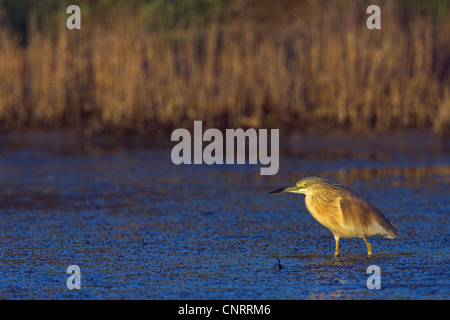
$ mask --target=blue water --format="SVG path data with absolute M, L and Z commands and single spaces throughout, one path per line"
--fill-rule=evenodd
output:
M 449 271 L 450 151 L 445 143 L 431 144 L 429 138 L 417 139 L 415 135 L 392 142 L 388 137 L 375 145 L 377 139 L 339 140 L 339 149 L 334 139 L 301 138 L 297 151 L 288 143 L 284 146 L 289 152 L 280 154 L 280 172 L 274 176 L 260 176 L 259 165 L 174 165 L 170 158 L 170 147 L 92 143 L 54 140 L 52 136 L 39 139 L 7 136 L 0 139 L 0 299 L 448 299 L 450 291 Z M 394 240 L 371 237 L 374 255 L 367 258 L 365 243 L 359 239 L 344 239 L 340 241 L 341 257 L 334 258 L 334 240 L 331 233 L 315 221 L 305 208 L 303 195 L 267 193 L 272 190 L 292 183 L 307 175 L 321 176 L 349 186 L 367 198 L 398 226 L 400 236 Z M 79 265 L 81 272 L 81 289 L 69 290 L 65 283 L 70 275 L 65 272 L 69 265 Z M 381 289 L 368 289 L 366 282 L 369 276 L 366 269 L 371 265 L 379 266 L 381 274 Z

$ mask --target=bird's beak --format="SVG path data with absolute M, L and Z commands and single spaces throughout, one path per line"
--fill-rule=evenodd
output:
M 299 190 L 301 188 L 295 184 L 293 185 L 277 189 L 270 192 L 269 192 L 270 194 L 275 193 L 295 192 Z

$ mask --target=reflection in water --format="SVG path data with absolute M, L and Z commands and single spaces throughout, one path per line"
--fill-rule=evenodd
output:
M 421 186 L 426 181 L 432 181 L 438 179 L 442 182 L 450 182 L 450 165 L 442 165 L 428 166 L 400 167 L 392 166 L 394 167 L 368 168 L 351 168 L 334 171 L 333 170 L 320 172 L 321 175 L 326 176 L 334 176 L 336 180 L 344 184 L 352 184 L 360 180 L 370 180 L 376 178 L 390 178 L 385 180 L 387 181 L 389 186 Z

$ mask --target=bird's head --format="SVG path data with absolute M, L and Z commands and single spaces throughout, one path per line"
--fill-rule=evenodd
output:
M 311 195 L 318 191 L 322 190 L 325 187 L 330 187 L 334 184 L 325 179 L 317 177 L 305 177 L 296 183 L 292 185 L 271 191 L 270 193 L 286 193 L 284 192 L 298 193 L 306 195 Z

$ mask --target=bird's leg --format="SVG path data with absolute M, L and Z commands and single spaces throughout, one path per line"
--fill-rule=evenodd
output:
M 372 256 L 372 246 L 363 235 L 362 238 L 366 244 L 369 257 L 370 256 Z
M 335 254 L 334 252 L 335 257 L 338 257 L 340 253 L 339 252 L 339 236 L 338 238 L 335 234 L 334 239 L 335 237 Z

